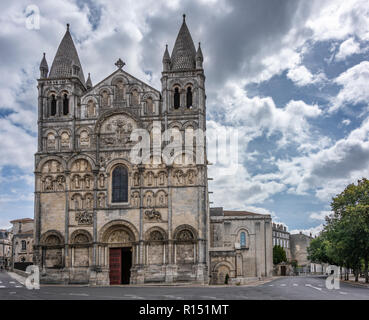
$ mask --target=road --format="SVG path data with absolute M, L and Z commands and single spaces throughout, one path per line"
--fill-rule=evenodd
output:
M 369 288 L 350 285 L 343 283 L 340 284 L 340 289 L 336 290 L 328 290 L 325 286 L 325 278 L 317 276 L 295 277 L 282 277 L 258 286 L 185 286 L 181 287 L 177 286 L 147 286 L 143 287 L 135 286 L 96 287 L 80 286 L 41 286 L 41 290 L 29 290 L 17 281 L 13 279 L 5 272 L 0 272 L 0 300 L 92 300 L 96 299 L 107 300 L 327 300 L 369 300 Z

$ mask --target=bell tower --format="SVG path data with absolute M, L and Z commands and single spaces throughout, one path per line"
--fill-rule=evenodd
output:
M 76 130 L 76 110 L 80 102 L 80 98 L 86 91 L 86 84 L 81 64 L 67 23 L 67 29 L 63 38 L 60 43 L 50 69 L 47 63 L 45 53 L 40 64 L 40 77 L 38 81 L 38 150 L 35 156 L 35 162 L 36 168 L 35 173 L 36 179 L 35 202 L 35 263 L 39 264 L 41 259 L 39 247 L 42 234 L 48 226 L 44 222 L 50 213 L 46 210 L 45 199 L 41 185 L 43 183 L 41 178 L 42 174 L 37 168 L 39 164 L 44 162 L 48 159 L 64 159 L 70 157 L 75 150 Z M 60 213 L 53 207 L 53 212 L 58 212 L 58 218 L 60 222 L 60 228 L 65 234 L 66 243 L 68 243 L 68 215 L 67 198 L 64 191 L 53 198 L 51 191 L 55 191 L 58 182 L 60 187 L 65 181 L 67 173 L 62 171 L 60 161 L 50 162 L 50 173 L 55 169 L 55 176 L 50 175 L 47 182 L 50 202 L 54 204 L 58 201 L 65 207 L 60 206 Z M 67 244 L 62 261 L 68 261 Z
M 186 23 L 186 16 L 183 14 L 183 20 L 170 56 L 167 45 L 162 60 L 163 65 L 162 76 L 162 111 L 165 129 L 177 128 L 181 132 L 183 149 L 187 150 L 185 145 L 188 129 L 193 129 L 196 141 L 194 163 L 190 165 L 182 162 L 182 168 L 178 168 L 174 165 L 169 174 L 173 180 L 170 189 L 169 195 L 171 203 L 170 210 L 172 218 L 170 229 L 174 230 L 178 224 L 183 223 L 181 214 L 183 207 L 182 203 L 186 203 L 192 207 L 193 216 L 187 219 L 194 219 L 198 234 L 198 257 L 196 263 L 196 282 L 207 282 L 208 273 L 208 239 L 209 232 L 208 228 L 209 218 L 208 186 L 206 148 L 206 111 L 205 78 L 203 66 L 203 56 L 199 42 L 197 51 Z M 185 188 L 177 184 L 179 178 L 183 169 L 185 179 L 191 179 L 189 172 L 193 169 L 198 179 L 196 185 Z M 174 242 L 178 240 L 173 232 Z M 182 276 L 178 268 L 178 277 Z M 198 157 L 199 148 L 202 155 Z M 200 157 L 203 161 L 198 162 Z

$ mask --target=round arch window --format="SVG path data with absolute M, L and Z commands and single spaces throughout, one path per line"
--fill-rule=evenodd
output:
M 112 175 L 112 202 L 115 203 L 128 202 L 128 172 L 127 170 L 124 166 L 120 165 L 114 168 Z

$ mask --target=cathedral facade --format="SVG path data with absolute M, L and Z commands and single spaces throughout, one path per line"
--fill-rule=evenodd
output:
M 124 63 L 120 58 L 116 63 L 117 70 L 94 86 L 89 75 L 86 79 L 68 26 L 51 66 L 50 71 L 44 54 L 40 67 L 40 78 L 38 82 L 38 150 L 35 156 L 35 234 L 34 261 L 41 269 L 41 283 L 87 283 L 96 285 L 182 282 L 208 283 L 209 250 L 208 245 L 209 217 L 208 185 L 205 135 L 194 143 L 204 158 L 199 162 L 193 154 L 184 152 L 185 133 L 206 129 L 205 80 L 201 48 L 196 49 L 184 18 L 171 55 L 166 47 L 163 58 L 162 87 L 159 91 L 124 71 Z M 162 160 L 163 150 L 170 145 L 175 134 L 180 135 L 181 150 L 168 148 L 167 159 Z M 137 154 L 142 161 L 132 161 L 132 154 L 143 139 L 144 132 L 148 132 L 150 144 L 142 146 Z M 160 144 L 154 144 L 155 137 L 159 137 Z

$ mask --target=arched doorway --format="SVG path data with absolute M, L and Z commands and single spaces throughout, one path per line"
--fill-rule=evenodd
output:
M 110 284 L 112 285 L 129 284 L 131 277 L 131 270 L 133 262 L 134 251 L 133 247 L 135 240 L 135 235 L 129 227 L 127 223 L 120 222 L 107 228 L 103 235 L 103 241 L 107 245 L 108 249 L 109 259 L 109 274 Z

